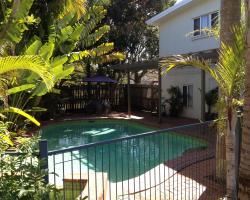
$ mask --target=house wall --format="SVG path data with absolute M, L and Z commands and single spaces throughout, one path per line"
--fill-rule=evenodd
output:
M 211 49 L 215 49 L 219 47 L 219 41 L 212 37 L 206 37 L 194 39 L 191 33 L 193 32 L 193 19 L 202 15 L 210 13 L 216 11 L 220 10 L 220 0 L 197 0 L 192 4 L 184 8 L 177 11 L 166 18 L 159 23 L 160 35 L 160 57 L 168 56 L 175 54 L 184 54 L 193 52 L 197 52 Z
M 162 84 L 162 93 L 163 101 L 164 101 L 170 97 L 167 91 L 167 89 L 171 87 L 172 86 L 178 86 L 181 90 L 182 91 L 183 86 L 186 85 L 192 85 L 193 87 L 193 105 L 192 107 L 184 108 L 183 111 L 182 115 L 183 117 L 199 119 L 201 118 L 201 71 L 197 69 L 195 69 L 191 67 L 186 67 L 186 68 L 174 70 L 170 72 L 167 76 L 163 76 Z M 206 76 L 206 92 L 207 92 L 213 89 L 217 86 L 214 80 L 207 73 Z M 167 109 L 168 111 L 168 106 Z
M 202 15 L 210 13 L 216 11 L 220 10 L 220 0 L 196 0 L 188 6 L 184 8 L 180 9 L 174 13 L 162 19 L 159 24 L 160 36 L 160 57 L 170 56 L 171 55 L 192 53 L 202 51 L 206 51 L 211 49 L 215 49 L 219 48 L 219 44 L 220 42 L 213 37 L 193 38 L 190 33 L 193 31 L 193 19 Z M 184 108 L 182 115 L 184 117 L 201 119 L 201 94 L 200 90 L 201 86 L 201 71 L 192 67 L 186 67 L 188 68 L 176 69 L 166 75 L 163 75 L 162 80 L 162 93 L 163 99 L 170 98 L 166 90 L 171 86 L 178 86 L 182 90 L 183 85 L 193 85 L 193 107 L 188 108 Z M 210 76 L 206 74 L 206 92 L 216 87 L 216 83 L 214 81 Z

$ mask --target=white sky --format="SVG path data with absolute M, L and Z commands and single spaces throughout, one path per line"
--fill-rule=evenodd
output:
M 177 3 L 181 1 L 183 0 L 177 0 Z

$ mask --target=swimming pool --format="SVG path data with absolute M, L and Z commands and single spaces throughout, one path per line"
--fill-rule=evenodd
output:
M 60 182 L 65 174 L 76 173 L 76 172 L 87 173 L 89 170 L 95 172 L 106 172 L 110 182 L 117 182 L 127 180 L 143 174 L 158 165 L 181 155 L 188 150 L 207 146 L 206 142 L 195 138 L 181 135 L 174 132 L 163 132 L 158 134 L 145 135 L 117 141 L 109 143 L 99 144 L 71 152 L 68 152 L 49 157 L 49 171 L 58 174 L 57 180 L 50 180 L 50 182 Z M 41 131 L 43 139 L 47 139 L 49 151 L 64 149 L 86 144 L 102 142 L 107 140 L 136 135 L 156 130 L 153 128 L 125 120 L 85 120 L 83 121 L 70 121 L 43 127 Z

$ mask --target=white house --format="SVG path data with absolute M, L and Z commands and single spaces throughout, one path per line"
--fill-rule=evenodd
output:
M 204 56 L 209 59 L 209 55 L 213 55 L 219 47 L 220 42 L 210 34 L 210 36 L 202 30 L 212 27 L 218 23 L 218 19 L 220 8 L 220 0 L 183 0 L 172 7 L 158 14 L 147 21 L 147 24 L 159 27 L 160 37 L 159 41 L 160 49 L 160 53 L 159 51 L 160 58 L 173 55 L 190 54 L 206 55 Z M 169 96 L 166 90 L 172 86 L 178 86 L 181 90 L 183 92 L 184 110 L 182 114 L 183 117 L 196 118 L 201 119 L 201 84 L 202 80 L 201 71 L 192 67 L 186 67 L 173 70 L 167 75 L 163 75 L 162 80 L 162 97 L 167 99 Z M 216 84 L 212 78 L 206 75 L 205 83 L 206 92 L 216 87 Z

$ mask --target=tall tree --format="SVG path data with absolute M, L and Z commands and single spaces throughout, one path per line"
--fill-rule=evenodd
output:
M 164 9 L 174 4 L 176 0 L 140 0 L 136 1 L 132 0 L 112 0 L 109 9 L 108 7 L 107 21 L 111 26 L 111 30 L 108 37 L 112 41 L 116 44 L 116 50 L 118 51 L 125 52 L 126 56 L 125 62 L 130 63 L 147 60 L 153 59 L 158 57 L 159 40 L 158 39 L 158 32 L 157 28 L 148 26 L 145 22 L 146 20 L 162 11 Z M 137 76 L 138 82 L 145 72 L 135 73 L 135 79 Z
M 249 200 L 250 198 L 250 156 L 249 158 L 250 150 L 250 22 L 250 3 L 246 0 L 246 17 L 248 22 L 247 25 L 247 42 L 246 63 L 246 77 L 245 89 L 246 87 L 245 96 L 244 112 L 243 121 L 243 130 L 242 137 L 241 156 L 240 164 L 239 179 L 239 196 L 238 196 L 240 200 Z
M 221 0 L 221 21 L 220 34 L 221 46 L 222 48 L 223 44 L 228 45 L 233 45 L 234 41 L 234 36 L 232 30 L 232 28 L 240 23 L 241 17 L 241 0 Z M 229 129 L 232 129 L 229 124 L 230 120 L 228 120 L 227 128 L 228 130 L 226 136 L 225 134 L 226 160 L 226 168 L 227 178 L 226 182 L 227 190 L 227 194 L 229 198 L 233 198 L 233 193 L 235 186 L 235 147 L 234 149 L 235 142 L 235 138 L 234 131 Z M 232 113 L 233 116 L 231 116 L 227 113 L 229 118 L 233 117 L 232 118 L 232 120 L 235 121 L 236 114 Z M 222 136 L 222 140 L 224 140 L 224 137 Z M 222 141 L 221 144 L 225 143 Z

